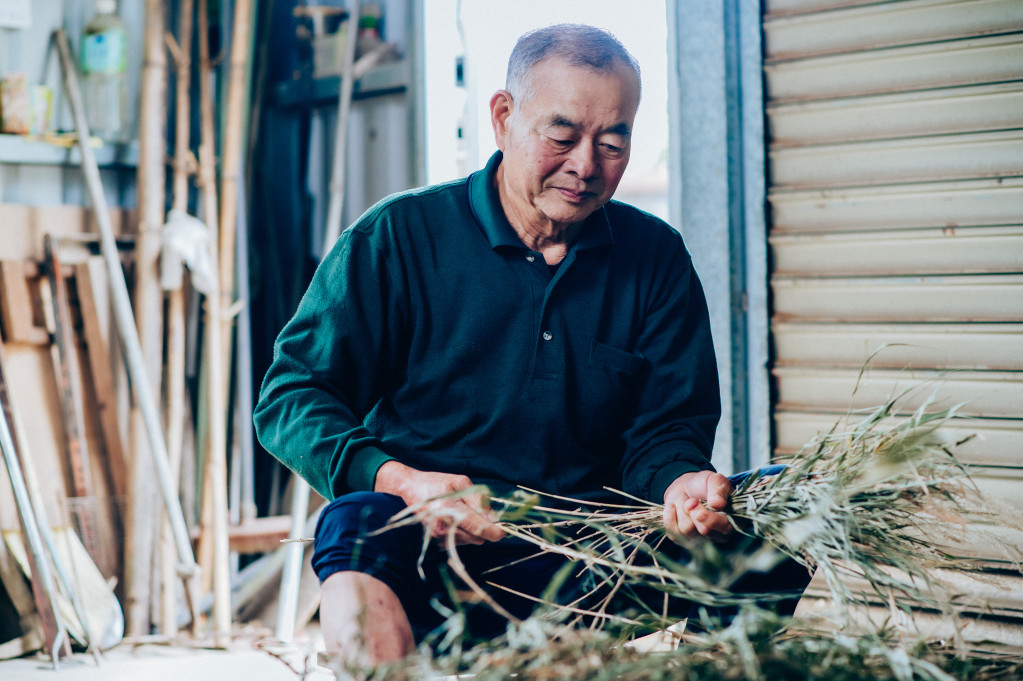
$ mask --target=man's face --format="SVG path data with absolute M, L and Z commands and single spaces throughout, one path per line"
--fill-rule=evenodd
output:
M 630 157 L 632 128 L 639 101 L 639 85 L 634 73 L 623 64 L 609 74 L 569 65 L 557 58 L 538 63 L 532 70 L 533 92 L 522 101 L 514 101 L 506 91 L 500 91 L 491 99 L 491 110 L 497 144 L 504 154 L 498 177 L 504 208 L 513 222 L 522 220 L 539 227 L 552 223 L 562 227 L 579 223 L 607 202 L 615 192 Z

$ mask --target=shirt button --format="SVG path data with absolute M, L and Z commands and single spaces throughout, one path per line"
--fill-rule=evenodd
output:
M 526 256 L 526 260 L 529 262 L 534 262 L 535 260 L 535 256 L 531 254 Z
M 549 341 L 553 339 L 553 335 L 550 331 L 547 331 L 543 332 L 542 337 L 545 341 Z

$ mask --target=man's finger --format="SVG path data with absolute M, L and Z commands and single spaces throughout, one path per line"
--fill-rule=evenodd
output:
M 687 510 L 673 505 L 665 508 L 665 525 L 668 536 L 677 539 L 693 539 L 698 535 L 698 531 Z
M 732 486 L 729 480 L 723 476 L 714 476 L 708 481 L 707 490 L 707 501 L 709 506 L 716 510 L 724 510 L 728 505 L 732 490 Z
M 700 533 L 704 536 L 710 536 L 714 533 L 725 535 L 729 534 L 733 529 L 728 517 L 726 514 L 717 512 L 702 507 L 692 512 L 691 516 L 694 522 L 700 529 Z
M 487 541 L 496 541 L 502 538 L 505 534 L 502 529 L 479 512 L 475 510 L 467 505 L 467 513 L 460 524 L 460 528 L 473 535 Z
M 463 545 L 467 544 L 474 545 L 481 545 L 485 543 L 484 539 L 468 532 L 460 528 L 455 530 L 455 543 L 458 545 Z

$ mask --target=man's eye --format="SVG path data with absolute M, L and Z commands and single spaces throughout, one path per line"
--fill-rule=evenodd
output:
M 573 141 L 570 139 L 560 139 L 549 137 L 548 136 L 548 140 L 555 145 L 561 147 L 568 147 L 572 145 Z

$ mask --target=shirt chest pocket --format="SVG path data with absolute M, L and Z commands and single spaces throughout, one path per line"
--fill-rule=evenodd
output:
M 602 343 L 595 341 L 591 345 L 588 367 L 592 369 L 602 370 L 626 376 L 636 376 L 644 367 L 646 360 L 642 354 L 627 351 Z
M 631 418 L 635 405 L 636 392 L 640 378 L 647 364 L 646 358 L 641 354 L 628 351 L 598 342 L 593 342 L 581 386 L 580 397 L 580 420 L 589 424 L 593 432 L 603 432 L 605 436 L 619 437 L 623 427 Z

